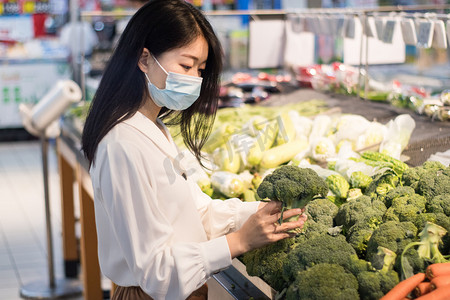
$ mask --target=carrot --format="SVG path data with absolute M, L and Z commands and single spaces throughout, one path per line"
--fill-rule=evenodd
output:
M 435 290 L 430 292 L 425 295 L 415 299 L 418 300 L 446 300 L 450 299 L 450 288 L 449 286 L 446 286 L 438 288 Z
M 415 289 L 415 287 L 425 279 L 425 274 L 423 273 L 418 273 L 400 282 L 392 289 L 385 295 L 379 300 L 399 300 L 405 298 L 409 293 Z
M 431 290 L 434 290 L 440 287 L 449 285 L 450 283 L 450 275 L 443 275 L 441 276 L 435 277 L 431 282 Z
M 427 267 L 426 272 L 427 277 L 431 280 L 435 277 L 441 276 L 444 275 L 450 275 L 450 263 L 435 263 L 437 264 L 432 264 Z
M 431 291 L 431 283 L 429 282 L 420 282 L 415 289 L 414 293 L 416 297 L 422 296 L 423 295 Z

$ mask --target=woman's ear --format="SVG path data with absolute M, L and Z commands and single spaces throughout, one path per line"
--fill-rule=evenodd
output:
M 138 62 L 138 66 L 142 72 L 146 73 L 148 72 L 149 64 L 149 59 L 151 56 L 149 50 L 146 48 L 144 48 Z

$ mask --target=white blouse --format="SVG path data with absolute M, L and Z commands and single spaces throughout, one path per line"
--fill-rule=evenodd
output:
M 245 203 L 235 198 L 224 201 L 212 199 L 201 191 L 195 182 L 182 176 L 187 171 L 177 160 L 178 151 L 167 129 L 160 120 L 156 120 L 163 126 L 169 140 L 155 124 L 138 111 L 133 117 L 116 125 L 100 142 L 90 172 L 94 189 L 95 216 L 97 229 L 99 262 L 102 273 L 119 286 L 139 286 L 154 299 L 185 299 L 205 282 L 213 274 L 231 265 L 231 257 L 225 235 L 240 228 L 250 215 L 256 212 L 259 202 Z

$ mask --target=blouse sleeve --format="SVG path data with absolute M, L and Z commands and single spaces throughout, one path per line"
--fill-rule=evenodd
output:
M 186 299 L 190 293 L 198 288 L 214 273 L 229 266 L 232 262 L 227 242 L 225 236 L 198 243 L 183 243 L 171 244 L 173 229 L 158 207 L 153 185 L 154 181 L 152 173 L 145 166 L 145 159 L 141 151 L 134 145 L 122 142 L 107 145 L 105 150 L 96 162 L 96 168 L 100 168 L 97 180 L 102 195 L 100 203 L 106 214 L 113 232 L 121 247 L 115 251 L 120 251 L 124 258 L 135 279 L 143 290 L 154 299 Z
M 190 183 L 196 194 L 196 202 L 197 208 L 202 218 L 202 222 L 209 239 L 213 239 L 237 230 L 246 222 L 249 217 L 257 211 L 260 203 L 259 201 L 253 202 L 243 202 L 237 198 L 233 198 L 225 200 L 213 199 L 201 191 L 197 184 L 190 181 Z

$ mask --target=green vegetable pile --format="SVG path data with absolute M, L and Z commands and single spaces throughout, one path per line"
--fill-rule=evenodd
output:
M 364 194 L 354 198 L 346 197 L 337 202 L 325 197 L 312 197 L 319 194 L 323 196 L 323 181 L 311 180 L 310 169 L 303 169 L 310 194 L 304 192 L 304 183 L 295 183 L 285 179 L 285 173 L 295 171 L 285 166 L 275 170 L 272 177 L 267 176 L 260 185 L 258 193 L 262 198 L 266 197 L 294 205 L 303 206 L 297 199 L 306 199 L 305 213 L 309 216 L 300 234 L 293 238 L 278 242 L 245 254 L 240 258 L 246 266 L 249 275 L 260 277 L 278 292 L 278 299 L 379 299 L 402 280 L 425 270 L 429 264 L 449 261 L 450 253 L 450 174 L 450 168 L 436 162 L 427 162 L 418 167 L 410 168 L 405 164 L 390 157 L 369 152 L 361 156 L 360 161 L 369 160 L 367 164 L 380 166 L 383 170 L 372 176 L 364 175 L 364 172 L 353 172 L 347 182 L 348 186 L 339 181 L 328 185 L 329 189 L 349 191 L 358 187 Z

